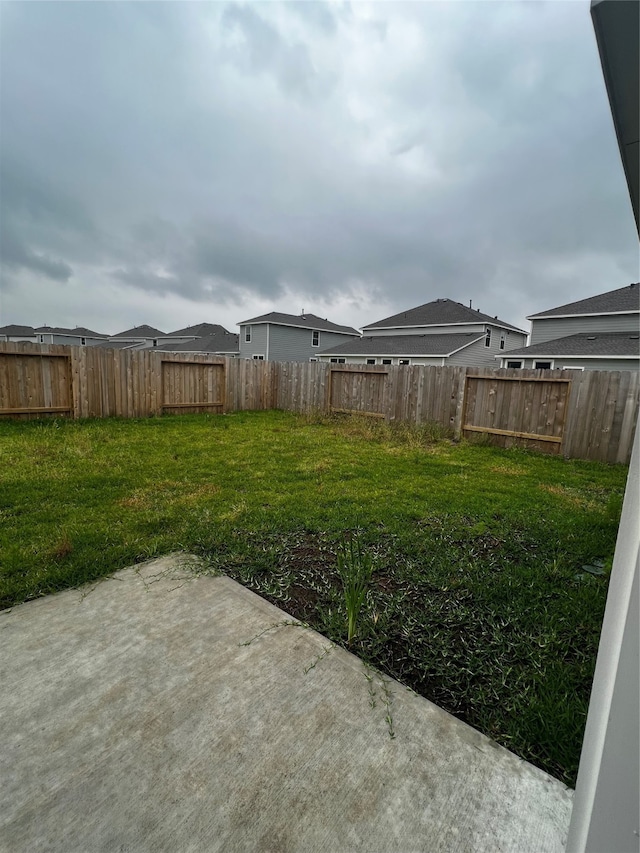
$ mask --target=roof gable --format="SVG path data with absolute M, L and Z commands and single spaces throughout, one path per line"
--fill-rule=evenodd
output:
M 382 328 L 413 327 L 478 323 L 489 323 L 526 334 L 523 330 L 501 320 L 496 316 L 492 317 L 455 301 L 445 298 L 435 300 L 367 325 L 363 327 L 363 333 L 368 329 Z
M 633 283 L 628 286 L 580 300 L 531 315 L 527 319 L 533 320 L 549 317 L 573 316 L 630 312 L 640 312 L 640 284 Z
M 147 325 L 140 325 L 142 326 L 135 327 L 116 334 L 110 337 L 117 338 L 121 338 L 125 337 L 132 338 L 150 338 L 165 337 L 166 333 Z
M 34 336 L 35 334 L 35 328 L 28 326 L 24 326 L 13 324 L 0 327 L 0 334 L 5 335 Z
M 335 324 L 327 320 L 310 313 L 306 313 L 302 315 L 293 315 L 277 312 L 270 312 L 270 313 L 246 320 L 238 323 L 239 326 L 263 323 L 301 328 L 308 328 L 309 330 L 330 331 L 345 334 L 354 335 L 359 337 L 359 332 L 354 328 Z
M 221 334 L 231 334 L 224 327 L 218 324 L 213 324 L 205 322 L 168 333 L 163 337 L 181 337 L 186 336 L 203 337 Z

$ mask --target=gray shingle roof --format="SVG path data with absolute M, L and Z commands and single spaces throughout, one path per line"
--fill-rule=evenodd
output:
M 147 325 L 142 325 L 124 331 L 110 337 L 115 338 L 126 337 L 131 338 L 150 338 L 165 337 L 166 333 Z
M 112 349 L 137 349 L 139 345 L 136 344 L 131 341 L 122 341 L 106 340 L 92 346 L 99 348 Z
M 527 334 L 522 330 L 496 317 L 492 317 L 455 301 L 446 298 L 436 300 L 369 324 L 363 327 L 363 333 L 368 329 L 414 326 L 449 325 L 475 323 L 490 323 Z
M 102 338 L 106 339 L 108 335 L 91 330 L 84 327 L 77 327 L 73 328 L 41 326 L 35 329 L 35 332 L 40 333 L 67 335 L 72 335 L 82 337 L 89 337 Z
M 326 319 L 321 318 L 313 314 L 307 313 L 303 315 L 293 315 L 277 312 L 270 312 L 270 313 L 239 322 L 238 325 L 245 325 L 261 323 L 268 323 L 279 325 L 307 328 L 314 330 L 330 331 L 359 336 L 359 332 L 355 329 L 351 327 L 334 324 Z
M 226 333 L 197 338 L 192 341 L 174 344 L 166 344 L 159 346 L 153 349 L 165 352 L 203 352 L 220 353 L 239 352 L 239 335 L 227 332 Z
M 603 314 L 621 312 L 640 312 L 640 285 L 634 282 L 628 286 L 554 308 L 531 315 L 526 319 L 560 316 L 570 316 L 594 314 Z
M 633 356 L 640 357 L 640 342 L 638 333 L 621 332 L 619 333 L 586 333 L 576 334 L 500 353 L 502 357 L 509 357 L 514 355 L 525 356 L 590 356 Z
M 484 338 L 484 333 L 451 333 L 453 334 L 393 335 L 366 336 L 323 351 L 320 355 L 342 355 L 417 356 L 440 357 L 447 356 L 468 345 Z
M 199 337 L 206 337 L 219 334 L 230 334 L 227 329 L 218 324 L 205 323 L 201 323 L 196 325 L 191 326 L 168 333 L 164 337 L 192 336 Z
M 0 328 L 0 334 L 4 335 L 27 336 L 31 336 L 35 335 L 35 330 L 33 327 L 10 324 Z

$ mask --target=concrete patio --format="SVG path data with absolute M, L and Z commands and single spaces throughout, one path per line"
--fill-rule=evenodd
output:
M 0 850 L 17 851 L 129 851 L 307 851 L 426 851 L 430 853 L 563 852 L 571 809 L 571 790 L 402 686 L 363 666 L 359 660 L 309 629 L 281 624 L 290 617 L 228 578 L 199 575 L 191 558 L 175 555 L 120 572 L 94 586 L 50 596 L 0 613 L 0 715 L 1 721 Z

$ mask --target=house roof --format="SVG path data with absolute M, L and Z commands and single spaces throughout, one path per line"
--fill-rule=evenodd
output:
M 620 332 L 616 333 L 580 333 L 512 350 L 501 352 L 500 357 L 510 357 L 515 355 L 528 356 L 544 356 L 553 357 L 557 356 L 598 357 L 640 357 L 640 334 L 632 332 Z
M 523 330 L 501 320 L 497 316 L 492 317 L 455 301 L 445 298 L 438 299 L 367 325 L 363 327 L 363 333 L 368 329 L 441 325 L 451 325 L 475 323 L 488 323 L 526 334 Z
M 220 334 L 231 334 L 224 327 L 218 324 L 205 323 L 201 323 L 196 325 L 191 326 L 168 333 L 163 337 L 182 337 L 186 336 L 205 337 Z
M 214 353 L 239 352 L 239 335 L 234 333 L 224 332 L 226 333 L 202 337 L 198 337 L 191 341 L 174 344 L 166 344 L 159 346 L 153 349 L 165 352 L 201 352 L 205 353 L 209 352 Z
M 111 336 L 113 338 L 148 338 L 167 337 L 166 333 L 147 325 L 142 325 L 124 331 Z
M 96 348 L 115 349 L 135 349 L 139 348 L 136 344 L 131 341 L 124 341 L 106 340 L 92 346 Z
M 249 325 L 263 323 L 301 328 L 307 328 L 311 330 L 328 331 L 344 334 L 354 335 L 359 337 L 359 332 L 355 329 L 351 327 L 334 324 L 326 319 L 321 318 L 313 314 L 307 313 L 303 315 L 293 315 L 277 312 L 272 312 L 248 320 L 242 321 L 237 325 Z
M 30 326 L 25 326 L 13 324 L 0 327 L 0 334 L 5 335 L 10 335 L 31 336 L 35 335 L 35 329 Z
M 471 344 L 484 338 L 484 333 L 452 333 L 450 334 L 394 335 L 366 336 L 323 351 L 321 355 L 344 355 L 409 356 L 446 357 Z
M 549 317 L 565 317 L 574 316 L 640 312 L 640 285 L 636 282 L 625 287 L 567 304 L 531 315 L 527 319 L 533 320 Z
M 91 330 L 84 327 L 67 328 L 63 327 L 50 327 L 45 325 L 35 329 L 35 332 L 40 333 L 57 334 L 70 336 L 103 338 L 106 339 L 108 335 Z

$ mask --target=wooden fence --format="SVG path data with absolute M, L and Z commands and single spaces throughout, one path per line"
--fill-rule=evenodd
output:
M 437 422 L 457 437 L 483 434 L 502 447 L 517 444 L 568 457 L 623 463 L 629 462 L 638 409 L 640 378 L 637 371 L 544 371 L 455 367 L 336 365 L 324 363 L 283 363 L 218 357 L 206 354 L 164 353 L 153 350 L 123 350 L 0 342 L 0 417 L 34 418 L 48 415 L 75 417 L 143 417 L 167 413 L 206 412 L 217 413 L 275 408 L 300 412 L 350 412 L 411 423 Z

